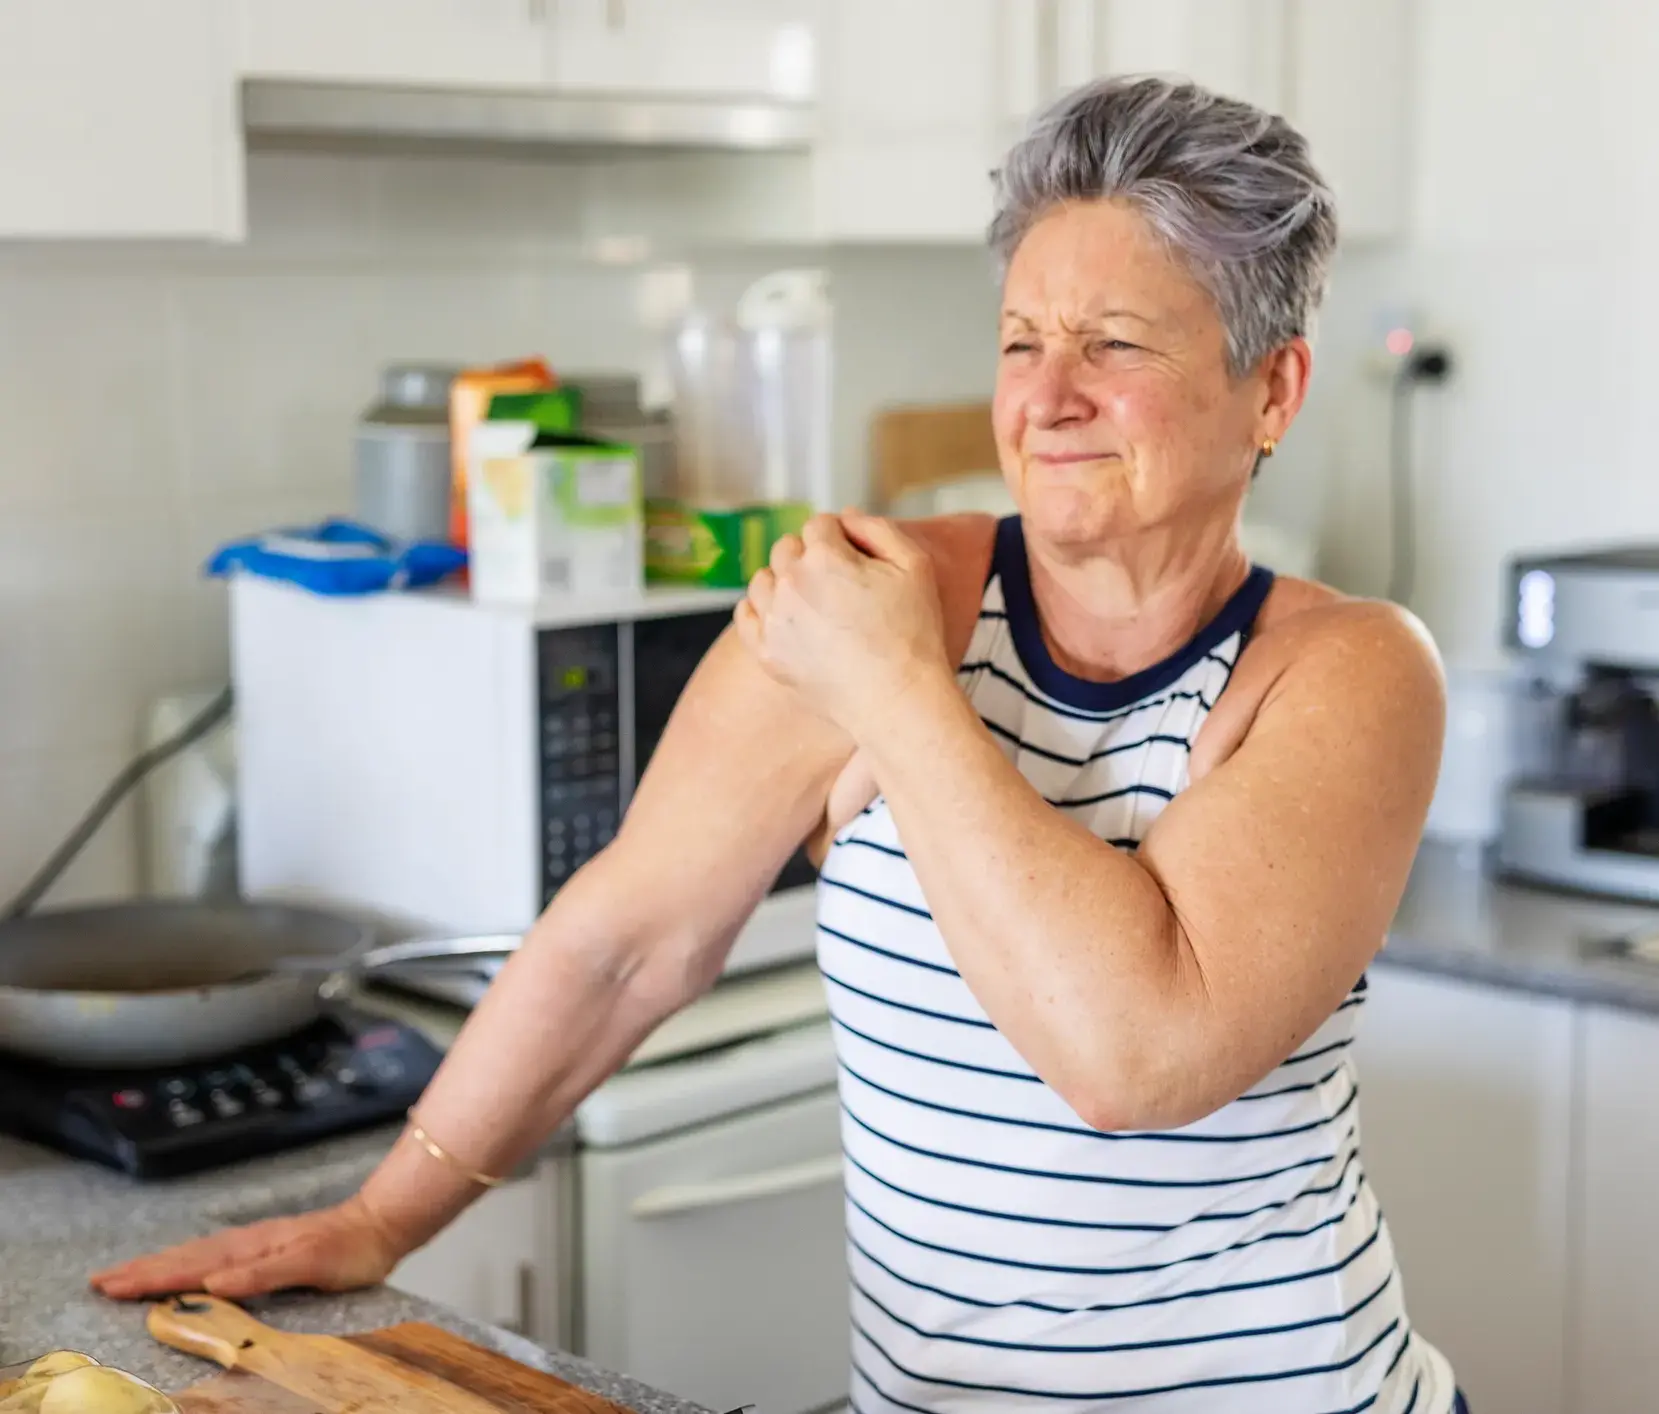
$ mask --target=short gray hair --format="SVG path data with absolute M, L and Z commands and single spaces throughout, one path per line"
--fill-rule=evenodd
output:
M 1333 194 L 1312 163 L 1306 141 L 1285 119 L 1187 82 L 1148 77 L 1097 80 L 1063 97 L 1035 121 L 994 175 L 998 200 L 988 239 L 1004 271 L 1025 234 L 1045 213 L 1064 203 L 1113 198 L 1131 204 L 1180 257 L 1213 297 L 1227 334 L 1229 366 L 1240 377 L 1268 352 L 1311 330 L 1338 235 Z

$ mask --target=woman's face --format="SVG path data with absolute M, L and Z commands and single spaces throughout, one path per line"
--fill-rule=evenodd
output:
M 1059 206 L 1032 226 L 1012 256 L 1004 288 L 994 422 L 1002 469 L 1029 530 L 1048 544 L 1082 550 L 1147 528 L 1195 525 L 1233 514 L 1246 488 L 1261 440 L 1281 435 L 1300 398 L 1300 378 L 1287 408 L 1277 358 L 1240 380 L 1228 372 L 1224 328 L 1210 297 L 1132 208 L 1108 200 Z M 1295 360 L 1305 377 L 1305 343 Z

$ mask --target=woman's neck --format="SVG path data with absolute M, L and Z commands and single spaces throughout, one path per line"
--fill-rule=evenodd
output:
M 1116 681 L 1159 663 L 1181 649 L 1216 615 L 1248 575 L 1248 562 L 1238 542 L 1235 521 L 1207 531 L 1187 529 L 1178 541 L 1168 534 L 1152 539 L 1114 544 L 1101 551 L 1079 556 L 1057 553 L 1028 538 L 1027 553 L 1032 591 L 1046 645 L 1057 666 L 1076 677 L 1094 681 Z

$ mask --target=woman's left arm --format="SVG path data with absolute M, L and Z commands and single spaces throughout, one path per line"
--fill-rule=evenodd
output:
M 887 802 L 937 923 L 966 982 L 999 1030 L 1081 1117 L 1099 1129 L 1156 1129 L 1191 1123 L 1235 1098 L 1293 1052 L 1334 1010 L 1380 946 L 1404 888 L 1438 770 L 1444 707 L 1439 660 L 1415 620 L 1389 605 L 1356 601 L 1310 612 L 1318 620 L 1266 694 L 1237 750 L 1170 802 L 1133 856 L 1108 845 L 1046 803 L 1008 760 L 957 686 L 937 632 L 937 603 L 927 555 L 884 522 L 848 519 L 865 548 L 861 555 L 830 521 L 808 531 L 806 550 L 757 583 L 737 622 L 751 649 L 853 735 Z

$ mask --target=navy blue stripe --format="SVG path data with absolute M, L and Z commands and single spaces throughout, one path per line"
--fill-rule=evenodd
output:
M 1343 1071 L 1345 1063 L 1337 1066 L 1328 1071 L 1316 1081 L 1276 1090 L 1258 1093 L 1247 1093 L 1237 1098 L 1239 1102 L 1255 1101 L 1281 1097 L 1292 1094 L 1308 1092 L 1319 1089 Z
M 1281 1064 L 1288 1065 L 1295 1064 L 1320 1057 L 1349 1047 L 1352 1042 L 1352 1036 L 1341 1041 L 1333 1043 L 1315 1050 L 1291 1056 Z
M 1006 622 L 1007 616 L 1005 612 L 981 607 L 978 617 L 981 621 L 987 620 L 991 621 Z
M 981 721 L 994 734 L 1012 743 L 1020 750 L 1060 764 L 1081 768 L 1114 755 L 1158 743 L 1174 745 L 1190 752 L 1190 743 L 1183 737 L 1165 733 L 1154 733 L 1133 742 L 1110 746 L 1080 758 L 1049 750 L 1028 742 L 1016 732 L 1009 729 L 981 714 Z
M 1421 1377 L 1417 1376 L 1414 1380 L 1410 1399 L 1403 1414 L 1410 1414 L 1415 1409 L 1420 1392 Z M 1463 1407 L 1461 1397 L 1459 1397 L 1458 1402 L 1454 1409 L 1454 1414 L 1459 1414 Z
M 820 873 L 819 879 L 820 883 L 864 898 L 916 917 L 932 921 L 932 915 L 928 910 L 904 903 L 825 875 Z
M 1276 1230 L 1213 1250 L 1191 1254 L 1166 1262 L 1113 1267 L 1094 1267 L 1041 1263 L 955 1248 L 917 1238 L 874 1214 L 848 1192 L 845 1201 L 878 1226 L 908 1245 L 986 1265 L 1070 1276 L 1107 1277 L 1152 1274 L 1201 1263 L 1269 1243 L 1310 1237 L 1342 1223 L 1357 1207 L 1361 1190 L 1356 1190 L 1342 1210 L 1305 1229 Z
M 1057 808 L 1064 808 L 1096 805 L 1111 800 L 1136 795 L 1147 795 L 1167 801 L 1174 800 L 1174 792 L 1159 786 L 1144 784 L 1134 784 L 1092 796 L 1074 799 L 1054 800 L 1044 797 L 1047 803 Z
M 1002 1341 L 927 1330 L 898 1315 L 854 1278 L 853 1283 L 855 1290 L 890 1319 L 926 1340 L 935 1340 L 995 1349 L 1047 1355 L 1089 1354 L 1094 1355 L 1147 1351 L 1288 1334 L 1344 1322 L 1359 1314 L 1384 1294 L 1396 1277 L 1391 1269 L 1381 1285 L 1349 1310 L 1282 1325 L 1233 1330 L 1178 1338 L 1098 1345 L 1050 1345 Z
M 1332 1374 L 1347 1370 L 1366 1358 L 1391 1335 L 1400 1324 L 1399 1317 L 1388 1324 L 1362 1349 L 1344 1360 L 1321 1366 L 1311 1366 L 1271 1372 L 1216 1377 L 1178 1384 L 1096 1392 L 1073 1392 L 982 1384 L 926 1375 L 898 1363 L 855 1318 L 853 1327 L 875 1351 L 897 1371 L 910 1379 L 932 1385 L 977 1392 L 1074 1401 L 1108 1401 L 1135 1399 L 1200 1390 L 1272 1383 Z
M 907 965 L 954 977 L 961 976 L 955 969 L 946 965 L 928 962 L 876 946 L 840 931 L 820 921 L 817 925 L 817 929 L 847 944 Z
M 1327 1196 L 1340 1190 L 1349 1172 L 1359 1161 L 1359 1151 L 1351 1149 L 1334 1182 L 1320 1187 L 1304 1188 L 1290 1198 L 1241 1212 L 1201 1213 L 1184 1222 L 1169 1224 L 1148 1224 L 1082 1221 L 1008 1213 L 965 1205 L 921 1194 L 899 1186 L 880 1176 L 849 1154 L 844 1155 L 847 1162 L 885 1189 L 923 1204 L 999 1221 L 1089 1231 L 1169 1233 L 1190 1225 L 1223 1221 L 1243 1221 L 1267 1212 L 1283 1210 L 1306 1198 Z
M 1110 1143 L 1141 1142 L 1208 1144 L 1233 1144 L 1261 1142 L 1296 1136 L 1320 1129 L 1342 1117 L 1357 1101 L 1358 1089 L 1356 1084 L 1347 1100 L 1331 1114 L 1300 1125 L 1253 1134 L 1231 1135 L 1192 1134 L 1181 1131 L 1100 1131 L 1082 1125 L 1074 1126 L 998 1115 L 951 1106 L 919 1098 L 884 1086 L 870 1079 L 842 1060 L 839 1067 L 868 1087 L 897 1100 L 936 1112 L 967 1119 L 1067 1135 Z
M 1409 1323 L 1406 1328 L 1404 1340 L 1386 1370 L 1384 1376 L 1385 1380 L 1392 1375 L 1412 1343 L 1413 1335 Z
M 1370 1236 L 1339 1262 L 1328 1266 L 1282 1276 L 1195 1290 L 1183 1290 L 1125 1303 L 1101 1303 L 1069 1307 L 1029 1300 L 992 1302 L 966 1296 L 904 1276 L 867 1249 L 849 1232 L 848 1244 L 866 1259 L 903 1285 L 949 1300 L 966 1307 L 989 1310 L 1016 1308 L 1067 1316 L 1136 1310 L 1214 1296 L 1225 1296 L 1289 1285 L 1339 1274 L 1365 1254 L 1381 1238 L 1382 1224 L 1380 1218 Z
M 855 1353 L 852 1360 L 853 1369 L 857 1376 L 872 1388 L 879 1397 L 889 1404 L 915 1414 L 938 1414 L 937 1408 L 925 1408 L 894 1397 L 881 1387 L 860 1364 Z
M 991 1022 L 939 1012 L 886 998 L 851 985 L 820 968 L 821 974 L 825 980 L 849 992 L 884 1006 L 930 1018 L 983 1029 L 995 1030 Z
M 1031 1169 L 931 1150 L 896 1139 L 870 1124 L 848 1106 L 843 1096 L 840 1107 L 849 1119 L 874 1137 L 903 1150 L 942 1162 L 1023 1176 L 1111 1186 L 1153 1189 L 1202 1189 L 1227 1188 L 1257 1182 L 1329 1163 L 1336 1159 L 1336 1153 L 1315 1155 L 1274 1170 L 1222 1179 L 1150 1179 L 1074 1173 Z M 1345 1133 L 1337 1152 L 1341 1151 L 1354 1135 L 1352 1128 Z
M 1332 1014 L 1363 1005 L 1366 999 L 1362 994 L 1349 997 L 1338 1006 Z
M 907 861 L 908 857 L 903 849 L 886 845 L 856 837 L 847 837 L 837 841 L 837 843 L 865 848 L 885 855 Z
M 831 1020 L 833 1025 L 877 1047 L 927 1063 L 958 1070 L 1029 1083 L 1043 1084 L 1037 1075 L 1010 1071 L 953 1060 L 905 1048 L 873 1036 L 854 1027 L 832 1013 Z
M 1177 701 L 1198 701 L 1206 713 L 1213 710 L 1214 703 L 1203 695 L 1202 691 L 1186 689 L 1168 692 L 1118 710 L 1102 712 L 1078 710 L 1034 692 L 1023 682 L 988 658 L 964 662 L 958 669 L 958 674 L 982 672 L 1018 690 L 1027 701 L 1057 715 L 1097 724 L 1112 722 Z

